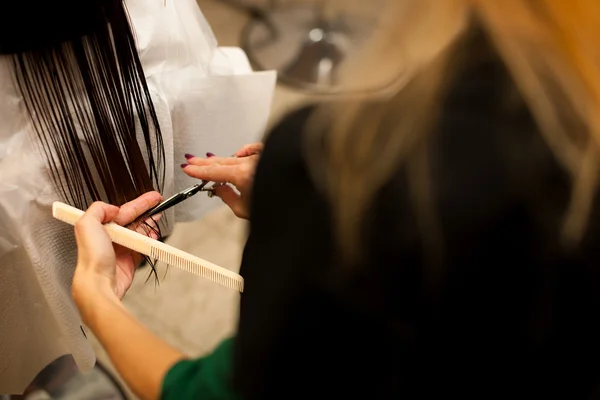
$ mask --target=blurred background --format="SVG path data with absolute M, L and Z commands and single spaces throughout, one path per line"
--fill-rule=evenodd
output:
M 361 82 L 344 82 L 340 66 L 351 66 L 353 58 L 357 58 L 362 44 L 381 26 L 377 21 L 387 0 L 196 0 L 216 35 L 220 46 L 237 46 L 245 50 L 255 70 L 278 70 L 279 80 L 273 102 L 270 125 L 276 122 L 288 111 L 319 98 L 329 98 L 375 90 L 386 83 L 367 77 Z M 180 270 L 159 265 L 160 284 L 156 285 L 153 278 L 148 279 L 147 268 L 136 275 L 134 284 L 124 299 L 125 305 L 148 327 L 171 344 L 190 356 L 199 356 L 208 352 L 224 338 L 235 333 L 239 295 L 230 290 Z M 98 367 L 90 374 L 79 374 L 69 355 L 58 360 L 39 375 L 26 395 L 12 398 L 24 398 L 29 400 L 52 399 L 81 399 L 86 400 L 136 398 L 122 383 L 102 348 L 90 332 L 86 332 L 94 347 L 98 358 Z M 201 220 L 177 226 L 167 242 L 185 251 L 202 257 L 231 270 L 238 271 L 247 232 L 246 222 L 236 218 L 228 208 L 222 206 Z

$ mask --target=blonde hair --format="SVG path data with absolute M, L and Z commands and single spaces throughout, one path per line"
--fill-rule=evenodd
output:
M 390 179 L 402 162 L 407 163 L 414 200 L 421 205 L 417 220 L 431 242 L 441 241 L 428 177 L 428 156 L 425 146 L 418 146 L 426 138 L 436 114 L 452 69 L 456 46 L 475 23 L 486 32 L 533 115 L 545 140 L 573 180 L 570 208 L 566 210 L 563 235 L 566 244 L 576 243 L 585 232 L 598 180 L 600 135 L 600 0 L 404 0 L 390 2 L 389 20 L 362 58 L 381 61 L 349 74 L 355 81 L 358 76 L 363 82 L 369 77 L 396 77 L 377 101 L 358 99 L 322 107 L 309 126 L 308 144 L 311 154 L 321 154 L 311 159 L 313 174 L 329 194 L 335 219 L 336 233 L 344 255 L 350 259 L 359 256 L 359 235 L 366 212 L 378 190 Z M 325 116 L 334 123 L 323 129 Z

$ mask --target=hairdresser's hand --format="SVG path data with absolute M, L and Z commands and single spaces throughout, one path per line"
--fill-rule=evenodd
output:
M 188 164 L 182 165 L 183 171 L 188 175 L 195 178 L 214 182 L 225 183 L 227 184 L 220 186 L 215 189 L 215 194 L 223 200 L 238 217 L 248 219 L 249 215 L 249 208 L 248 201 L 252 185 L 257 162 L 263 147 L 262 143 L 248 144 L 235 153 L 233 157 L 216 157 L 209 153 L 207 158 L 202 158 L 190 156 L 186 156 Z
M 75 225 L 75 232 L 78 249 L 78 261 L 73 280 L 72 290 L 73 296 L 83 316 L 89 308 L 94 306 L 94 300 L 97 295 L 112 297 L 120 300 L 131 285 L 134 273 L 141 260 L 141 255 L 126 248 L 113 244 L 110 239 L 102 224 L 109 222 L 114 222 L 120 225 L 126 225 L 132 222 L 148 209 L 159 203 L 163 199 L 158 192 L 149 192 L 124 205 L 120 208 L 100 202 L 93 203 Z M 150 236 L 155 235 L 152 231 Z

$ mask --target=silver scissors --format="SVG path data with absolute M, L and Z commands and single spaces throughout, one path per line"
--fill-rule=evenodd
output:
M 211 182 L 209 181 L 202 181 L 198 184 L 196 184 L 172 196 L 162 202 L 156 206 L 150 209 L 140 216 L 136 221 L 144 220 L 164 211 L 178 204 L 201 191 L 207 192 L 208 197 L 213 197 L 215 193 L 215 189 L 225 184 L 221 182 L 214 183 L 211 187 L 207 188 L 205 186 Z M 236 157 L 234 154 L 232 157 Z
M 202 191 L 209 192 L 209 196 L 214 192 L 214 188 L 204 188 L 211 181 L 202 181 L 198 184 L 196 184 L 174 195 L 163 201 L 156 206 L 150 209 L 140 216 L 137 220 L 144 220 L 164 211 L 178 204 L 196 194 Z

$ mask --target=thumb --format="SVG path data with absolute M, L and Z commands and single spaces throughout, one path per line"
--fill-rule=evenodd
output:
M 87 239 L 104 231 L 102 224 L 112 221 L 119 213 L 119 208 L 115 206 L 106 204 L 101 202 L 94 202 L 86 211 L 82 217 L 74 225 L 76 238 L 81 239 Z
M 240 195 L 229 185 L 223 185 L 215 188 L 215 194 L 233 211 L 235 215 L 241 218 L 245 218 L 245 211 L 243 205 L 243 201 Z

